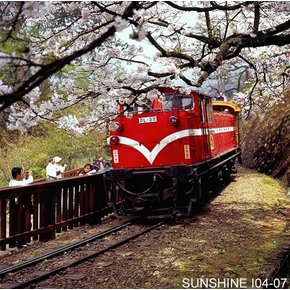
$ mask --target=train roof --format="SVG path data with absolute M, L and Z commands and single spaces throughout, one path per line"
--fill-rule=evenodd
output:
M 212 104 L 214 109 L 218 109 L 220 111 L 226 109 L 230 109 L 235 112 L 240 112 L 240 108 L 235 104 L 231 102 L 225 101 L 213 101 Z
M 182 86 L 178 87 L 180 86 L 170 87 L 161 86 L 157 88 L 161 93 L 171 92 L 175 92 L 179 91 L 181 94 L 180 90 L 184 90 L 186 88 L 184 87 L 180 87 Z M 211 96 L 202 92 L 192 89 L 190 89 L 190 93 L 192 94 L 192 93 L 204 96 L 208 98 L 212 98 Z

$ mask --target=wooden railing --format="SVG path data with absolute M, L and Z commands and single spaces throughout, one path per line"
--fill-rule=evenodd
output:
M 76 168 L 78 169 L 73 169 L 65 171 L 63 175 L 64 178 L 77 176 L 79 172 L 80 172 L 82 168 Z M 46 178 L 44 177 L 45 178 L 35 179 L 33 183 L 37 183 L 46 181 Z
M 101 217 L 112 211 L 108 206 L 102 173 L 88 176 L 81 176 L 65 178 L 54 181 L 45 181 L 22 187 L 6 187 L 0 188 L 0 250 L 6 250 L 8 243 L 11 248 L 36 239 L 44 241 L 55 238 L 56 232 L 60 232 L 86 223 L 94 224 L 100 222 Z

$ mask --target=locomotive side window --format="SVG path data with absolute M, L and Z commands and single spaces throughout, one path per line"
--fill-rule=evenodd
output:
M 204 105 L 204 98 L 201 96 L 199 96 L 199 101 L 200 115 L 200 119 L 201 123 L 204 123 L 205 122 L 205 118 Z
M 212 114 L 212 100 L 210 99 L 206 99 L 205 102 L 206 106 L 207 120 L 208 122 L 212 122 L 213 121 Z
M 200 119 L 201 123 L 209 122 L 207 123 L 209 123 L 213 121 L 212 112 L 212 100 L 209 98 L 205 97 L 201 95 L 199 95 L 199 101 L 200 115 Z

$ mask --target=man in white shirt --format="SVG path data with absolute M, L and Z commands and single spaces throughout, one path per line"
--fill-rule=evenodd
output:
M 46 177 L 47 181 L 51 181 L 56 180 L 57 172 L 57 167 L 55 161 L 55 159 L 51 157 L 50 159 L 49 157 L 49 162 L 47 166 L 46 167 Z
M 9 187 L 16 186 L 24 186 L 29 184 L 33 182 L 33 178 L 32 173 L 30 170 L 29 173 L 28 179 L 24 179 L 23 177 L 22 170 L 20 167 L 14 167 L 13 169 L 12 167 L 11 173 L 13 178 L 9 183 Z
M 19 215 L 19 219 L 16 226 L 19 233 L 27 231 L 30 231 L 31 227 L 31 221 L 28 225 L 26 222 L 26 217 L 28 214 L 30 218 L 33 211 L 33 207 L 32 204 L 31 197 L 29 194 L 28 196 L 16 197 L 15 199 L 15 203 L 17 214 Z M 9 183 L 9 187 L 18 186 L 23 186 L 28 185 L 33 182 L 33 180 L 32 171 L 28 171 L 28 175 L 27 179 L 25 179 L 22 173 L 22 168 L 18 167 L 14 167 L 13 169 L 12 167 L 11 173 L 13 178 Z M 19 239 L 17 242 L 17 247 L 20 248 L 27 246 L 26 242 L 30 243 L 30 238 L 26 238 L 28 239 Z

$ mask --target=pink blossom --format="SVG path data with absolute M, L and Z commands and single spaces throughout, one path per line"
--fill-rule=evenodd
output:
M 115 18 L 114 25 L 116 29 L 116 31 L 120 32 L 121 31 L 128 27 L 129 23 L 129 21 L 119 16 L 118 16 Z
M 90 19 L 91 13 L 89 9 L 90 8 L 84 7 L 81 12 L 82 16 L 83 19 L 87 21 Z

